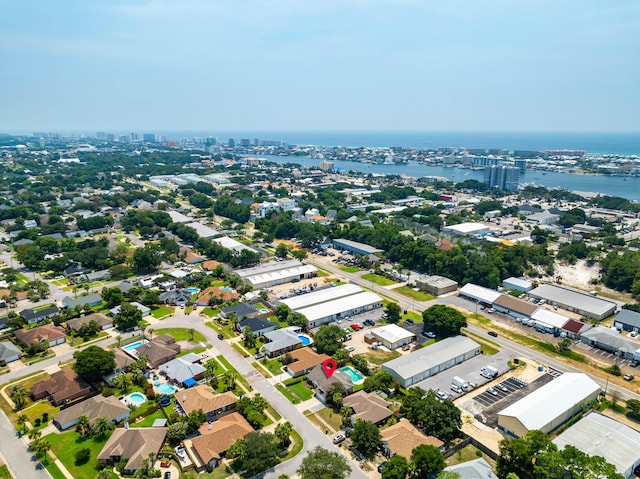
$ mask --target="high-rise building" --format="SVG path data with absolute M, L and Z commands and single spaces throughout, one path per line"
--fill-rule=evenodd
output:
M 259 138 L 254 138 L 253 140 L 253 144 L 256 148 L 257 147 L 262 145 L 262 140 Z
M 236 140 L 234 138 L 230 138 L 228 141 L 228 146 L 232 148 L 234 148 L 236 145 Z
M 522 172 L 526 171 L 528 162 L 526 159 L 515 159 L 514 162 L 515 167 L 519 169 Z
M 488 186 L 490 188 L 498 188 L 504 191 L 515 192 L 518 188 L 520 170 L 514 167 L 500 166 L 490 166 L 485 168 L 484 181 Z
M 240 145 L 243 147 L 247 147 L 251 146 L 251 140 L 248 138 L 241 138 L 240 141 Z
M 333 170 L 334 166 L 334 163 L 330 161 L 324 160 L 323 159 L 320 163 L 320 167 L 321 171 L 325 172 L 329 172 Z
M 155 134 L 151 133 L 144 133 L 143 136 L 143 140 L 144 142 L 148 142 L 150 143 L 155 142 L 156 138 L 155 139 Z

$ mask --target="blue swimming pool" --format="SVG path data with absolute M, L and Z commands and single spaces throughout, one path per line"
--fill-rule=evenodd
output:
M 358 384 L 364 382 L 365 377 L 358 371 L 350 366 L 344 366 L 346 367 L 339 368 L 338 371 L 342 372 L 348 375 L 351 379 L 354 384 Z
M 159 384 L 155 384 L 156 388 L 160 393 L 167 394 L 172 394 L 175 392 L 175 388 L 171 385 L 167 383 L 158 383 Z
M 140 406 L 142 404 L 147 401 L 145 395 L 139 392 L 135 392 L 124 398 L 126 401 L 136 406 Z
M 232 288 L 231 288 L 227 286 L 221 286 L 219 289 L 223 291 L 232 291 Z
M 130 354 L 138 347 L 149 342 L 145 339 L 143 339 L 138 341 L 134 342 L 122 347 L 122 349 L 126 352 Z
M 307 346 L 311 344 L 312 344 L 313 340 L 308 336 L 304 334 L 298 334 L 298 338 L 300 339 L 302 346 Z
M 197 288 L 189 287 L 191 288 L 185 288 L 185 291 L 187 291 L 193 294 L 197 294 L 200 290 Z

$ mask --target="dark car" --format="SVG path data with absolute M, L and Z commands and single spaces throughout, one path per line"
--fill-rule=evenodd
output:
M 219 340 L 224 340 L 224 338 L 223 334 L 218 334 L 217 337 Z
M 496 337 L 498 336 L 497 332 L 493 331 L 488 331 L 488 333 L 487 334 L 491 336 Z
M 164 474 L 163 478 L 166 479 L 170 479 L 171 477 L 171 473 L 170 471 L 166 471 Z
M 405 321 L 412 324 L 414 323 L 414 320 L 413 319 L 409 317 L 410 318 L 406 318 Z
M 377 468 L 378 472 L 381 474 L 387 463 L 387 461 L 383 461 Z

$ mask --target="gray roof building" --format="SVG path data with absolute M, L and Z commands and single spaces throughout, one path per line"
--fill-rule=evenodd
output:
M 207 369 L 199 363 L 201 359 L 199 356 L 193 353 L 189 353 L 181 357 L 176 358 L 159 366 L 159 370 L 163 373 L 170 379 L 180 384 L 182 384 L 189 379 L 199 380 L 204 374 Z
M 602 326 L 597 326 L 581 334 L 581 342 L 594 346 L 598 348 L 616 353 L 625 358 L 634 359 L 640 359 L 640 343 L 621 337 L 615 329 Z
M 537 299 L 544 299 L 552 305 L 557 306 L 593 319 L 601 320 L 615 313 L 617 306 L 615 302 L 598 298 L 592 295 L 549 284 L 543 284 L 529 292 L 529 295 Z
M 68 429 L 76 424 L 80 416 L 86 416 L 91 423 L 99 417 L 103 417 L 115 423 L 123 421 L 130 416 L 130 409 L 114 396 L 105 397 L 101 395 L 97 395 L 75 404 L 74 405 L 62 410 L 53 417 L 54 422 L 60 430 Z
M 626 309 L 622 309 L 614 318 L 614 326 L 619 329 L 627 331 L 640 331 L 640 313 Z
M 447 467 L 444 470 L 456 473 L 459 475 L 459 479 L 478 479 L 497 478 L 498 477 L 492 470 L 490 465 L 482 458 L 479 458 L 474 460 L 462 463 Z
M 265 353 L 271 357 L 278 356 L 294 349 L 302 343 L 301 339 L 297 336 L 301 328 L 297 327 L 288 327 L 286 328 L 280 329 L 265 333 L 264 336 L 269 342 L 265 343 L 261 348 Z
M 346 239 L 334 239 L 333 242 L 334 248 L 348 251 L 354 254 L 367 255 L 369 254 L 382 253 L 385 251 L 384 250 L 362 243 Z
M 19 359 L 20 355 L 22 354 L 19 348 L 17 348 L 14 344 L 9 341 L 2 341 L 0 344 L 0 362 L 8 363 Z
M 87 295 L 78 297 L 76 298 L 69 296 L 64 297 L 61 303 L 64 308 L 74 309 L 78 306 L 82 307 L 86 304 L 89 304 L 91 306 L 95 306 L 101 304 L 102 300 L 100 293 L 92 293 Z
M 382 369 L 390 373 L 404 387 L 409 387 L 442 371 L 480 354 L 480 345 L 465 336 L 455 336 L 443 340 L 383 364 Z

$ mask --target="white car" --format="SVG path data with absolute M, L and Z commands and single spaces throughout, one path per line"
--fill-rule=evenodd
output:
M 437 390 L 436 392 L 436 396 L 441 399 L 444 400 L 449 399 L 449 397 L 447 393 L 441 390 Z
M 347 438 L 342 434 L 337 434 L 333 439 L 333 443 L 336 444 L 338 444 L 344 441 Z
M 355 347 L 350 345 L 344 348 L 346 351 L 351 352 L 355 351 Z

